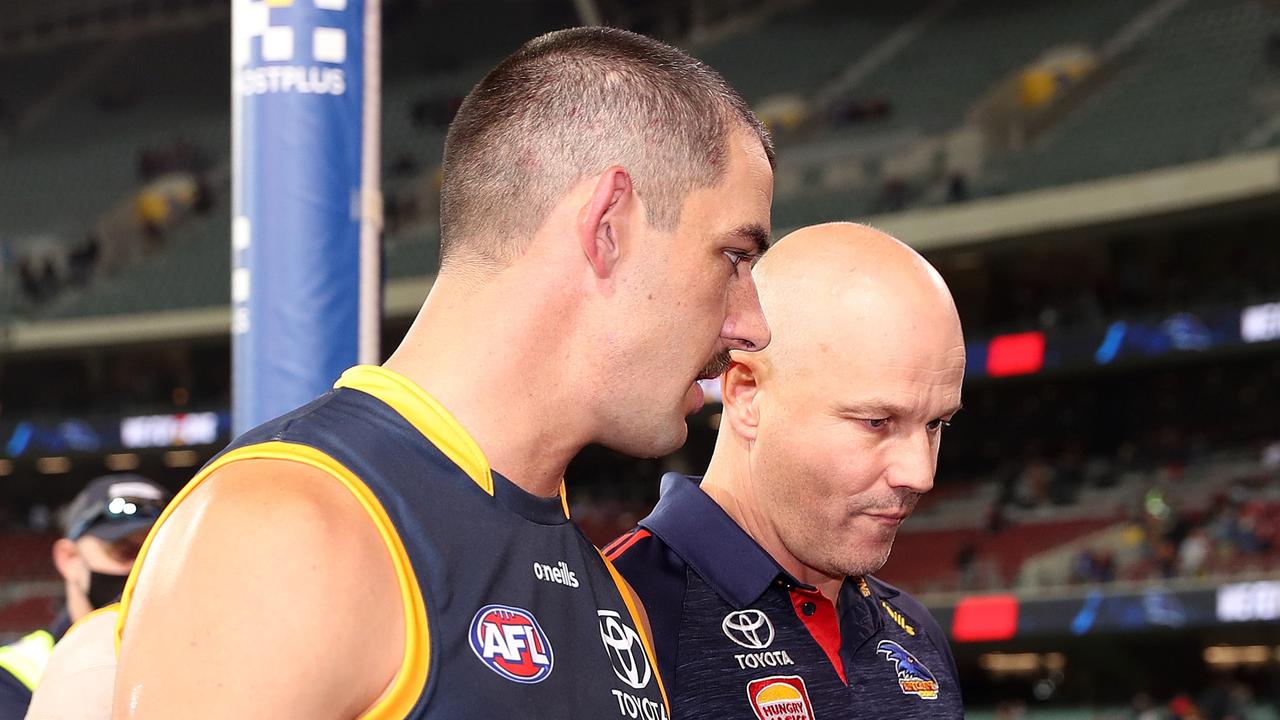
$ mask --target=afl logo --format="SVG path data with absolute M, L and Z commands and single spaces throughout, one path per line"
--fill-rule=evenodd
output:
M 762 611 L 755 609 L 747 609 L 733 612 L 727 615 L 722 622 L 722 628 L 727 637 L 739 645 L 751 650 L 763 650 L 771 644 L 774 638 L 774 629 L 770 621 Z
M 548 677 L 553 668 L 553 652 L 547 637 L 532 614 L 528 610 L 492 603 L 480 609 L 473 618 L 469 633 L 470 645 L 476 656 L 488 667 L 506 679 L 525 684 L 537 683 Z

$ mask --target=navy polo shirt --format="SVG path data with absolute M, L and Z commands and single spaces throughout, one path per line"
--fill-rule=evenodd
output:
M 942 629 L 924 607 L 907 594 L 873 577 L 845 579 L 836 606 L 817 590 L 790 576 L 697 485 L 697 480 L 670 473 L 662 478 L 661 498 L 654 511 L 633 530 L 605 547 L 605 553 L 643 600 L 651 622 L 660 670 L 665 678 L 674 717 L 726 717 L 765 720 L 831 720 L 836 718 L 873 717 L 877 720 L 963 718 L 963 706 L 954 660 Z

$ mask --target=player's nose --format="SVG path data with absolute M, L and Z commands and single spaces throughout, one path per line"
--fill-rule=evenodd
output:
M 721 335 L 730 349 L 757 351 L 767 346 L 771 339 L 771 333 L 760 303 L 758 292 L 754 279 L 749 275 L 742 281 L 733 283 L 730 289 L 726 317 Z

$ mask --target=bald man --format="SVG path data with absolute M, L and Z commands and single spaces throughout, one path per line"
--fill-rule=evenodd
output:
M 951 295 L 938 273 L 917 253 L 893 238 L 868 227 L 837 222 L 804 229 L 782 239 L 756 269 L 755 276 L 772 334 L 772 345 L 758 353 L 735 352 L 722 381 L 724 408 L 713 458 L 702 480 L 673 474 L 663 477 L 661 501 L 650 516 L 604 551 L 645 601 L 675 716 L 809 720 L 862 717 L 884 720 L 963 717 L 960 687 L 945 635 L 924 607 L 904 593 L 872 576 L 887 560 L 896 532 L 922 495 L 932 488 L 942 431 L 960 407 L 965 355 L 961 327 Z

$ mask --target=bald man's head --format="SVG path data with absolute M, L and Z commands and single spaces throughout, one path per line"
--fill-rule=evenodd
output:
M 900 241 L 870 226 L 838 221 L 799 229 L 779 241 L 759 263 L 754 272 L 766 318 L 781 328 L 759 358 L 771 368 L 789 375 L 807 376 L 830 371 L 844 360 L 853 360 L 873 347 L 885 350 L 897 341 L 920 340 L 909 336 L 927 333 L 932 341 L 962 340 L 959 317 L 949 291 L 940 274 L 918 253 Z
M 833 577 L 874 573 L 887 558 L 896 529 L 932 485 L 942 429 L 959 409 L 965 358 L 963 337 L 955 305 L 941 275 L 913 249 L 875 228 L 849 223 L 833 223 L 801 229 L 778 242 L 754 270 L 761 302 L 772 331 L 771 345 L 759 353 L 736 353 L 724 381 L 725 411 L 716 452 L 738 455 L 725 466 L 740 468 L 746 501 L 755 505 L 758 521 L 771 527 L 790 555 L 805 565 Z

